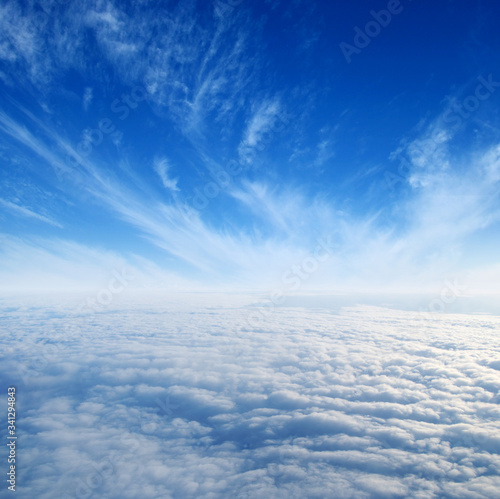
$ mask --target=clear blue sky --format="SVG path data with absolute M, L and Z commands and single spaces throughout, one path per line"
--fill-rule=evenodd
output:
M 486 291 L 499 276 L 500 98 L 500 4 L 495 1 L 393 1 L 323 2 L 301 1 L 129 2 L 56 0 L 43 2 L 3 1 L 0 10 L 0 280 L 6 288 L 96 287 L 117 269 L 129 268 L 140 286 L 174 289 L 244 288 L 253 289 L 416 289 L 440 285 L 452 275 L 466 281 L 473 290 Z

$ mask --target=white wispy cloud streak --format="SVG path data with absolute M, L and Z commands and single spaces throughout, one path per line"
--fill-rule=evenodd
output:
M 155 171 L 161 179 L 163 186 L 167 189 L 171 191 L 180 191 L 177 185 L 178 179 L 174 179 L 169 177 L 168 173 L 170 169 L 170 164 L 166 158 L 156 158 L 154 162 L 154 167 Z
M 82 104 L 85 111 L 87 111 L 93 99 L 93 89 L 90 87 L 86 87 L 84 91 Z
M 0 199 L 0 204 L 7 208 L 8 210 L 17 215 L 21 215 L 21 216 L 34 219 L 54 226 L 60 228 L 64 227 L 58 222 L 46 216 L 33 211 L 27 207 L 16 204 L 6 200 Z
M 206 289 L 205 284 L 195 279 L 180 276 L 177 272 L 170 271 L 148 259 L 129 251 L 114 251 L 98 246 L 80 243 L 60 236 L 56 238 L 40 237 L 18 237 L 0 233 L 0 273 L 1 277 L 0 290 L 4 292 L 25 292 L 30 290 L 35 292 L 59 289 L 90 292 L 95 295 L 100 289 L 105 289 L 114 272 L 124 272 L 133 278 L 126 284 L 129 288 L 154 290 L 158 289 L 184 291 L 195 289 Z
M 284 114 L 278 99 L 271 100 L 267 100 L 260 104 L 255 112 L 251 116 L 238 149 L 240 160 L 245 163 L 251 163 L 255 150 L 258 149 L 262 141 L 271 130 L 276 127 L 276 123 L 278 116 Z
M 236 11 L 233 16 L 222 17 L 214 16 L 213 25 L 201 27 L 195 2 L 181 2 L 171 11 L 162 10 L 160 16 L 139 8 L 132 7 L 132 12 L 127 14 L 110 1 L 84 9 L 84 26 L 94 32 L 106 58 L 117 70 L 127 85 L 142 84 L 148 91 L 149 101 L 160 115 L 167 115 L 186 136 L 190 140 L 195 143 L 200 140 L 207 125 L 206 118 L 213 119 L 224 128 L 230 129 L 236 113 L 245 104 L 240 94 L 251 82 L 250 75 L 257 70 L 257 56 L 249 57 L 250 31 L 249 22 Z M 155 29 L 162 33 L 158 36 L 151 38 L 151 32 Z
M 499 200 L 500 188 L 499 176 L 500 148 L 498 144 L 491 145 L 485 149 L 478 149 L 454 155 L 448 150 L 454 136 L 441 122 L 439 117 L 421 136 L 407 144 L 392 155 L 393 160 L 405 155 L 409 160 L 408 182 L 413 191 L 413 196 L 406 208 L 412 217 L 412 229 L 416 232 L 411 244 L 415 246 L 441 242 L 453 243 L 500 220 L 500 204 Z
M 19 123 L 3 112 L 0 111 L 0 129 L 14 140 L 19 142 L 43 159 L 57 171 L 67 173 L 69 170 L 64 161 L 48 147 L 46 143 L 33 135 L 27 128 L 27 127 Z M 46 131 L 47 129 L 39 126 L 40 124 L 37 119 L 36 125 Z
M 266 241 L 258 244 L 242 232 L 233 234 L 210 227 L 193 208 L 179 201 L 170 205 L 157 200 L 153 203 L 139 192 L 116 177 L 113 173 L 106 171 L 96 163 L 78 155 L 72 147 L 54 131 L 44 128 L 50 142 L 58 147 L 63 155 L 59 156 L 44 143 L 34 139 L 33 135 L 14 121 L 6 118 L 11 136 L 44 159 L 57 170 L 61 165 L 65 165 L 64 154 L 72 154 L 83 168 L 75 169 L 66 168 L 64 187 L 70 195 L 76 195 L 79 189 L 91 194 L 93 198 L 144 234 L 156 245 L 182 260 L 203 271 L 210 271 L 213 280 L 214 273 L 220 279 L 224 279 L 222 269 L 230 273 L 230 279 L 241 280 L 242 276 L 263 275 L 274 265 L 281 255 L 286 254 L 290 259 L 290 251 L 285 245 L 278 242 Z M 23 134 L 17 134 L 16 130 L 22 130 Z
M 310 282 L 323 288 L 349 286 L 371 287 L 392 285 L 421 286 L 427 281 L 439 282 L 452 271 L 455 262 L 452 257 L 466 237 L 498 221 L 499 148 L 493 147 L 484 152 L 478 152 L 468 158 L 468 174 L 463 176 L 463 168 L 449 168 L 452 160 L 446 150 L 429 148 L 427 157 L 420 152 L 410 176 L 425 175 L 426 183 L 409 181 L 413 195 L 397 208 L 404 214 L 402 226 L 382 223 L 377 212 L 357 218 L 336 209 L 334 200 L 312 199 L 299 189 L 270 187 L 266 182 L 242 182 L 240 186 L 229 190 L 228 194 L 260 221 L 253 233 L 248 229 L 240 228 L 229 231 L 207 224 L 200 213 L 180 200 L 170 204 L 158 200 L 153 201 L 93 161 L 83 158 L 78 185 L 122 219 L 128 222 L 157 246 L 204 272 L 209 272 L 214 283 L 220 280 L 250 281 L 255 286 L 267 286 L 273 279 L 280 286 L 280 275 L 291 265 L 298 262 L 315 247 L 319 238 L 328 236 L 335 248 L 335 255 Z M 4 130 L 57 169 L 64 165 L 62 158 L 25 128 L 5 115 L 0 115 L 0 123 Z M 73 148 L 54 131 L 44 127 L 44 132 L 63 153 L 75 154 Z M 174 187 L 169 176 L 165 176 L 166 186 Z M 415 151 L 411 142 L 407 150 Z
M 102 56 L 116 70 L 124 85 L 143 85 L 148 91 L 148 98 L 154 109 L 163 117 L 166 113 L 193 143 L 200 139 L 200 133 L 206 126 L 205 119 L 209 116 L 227 130 L 231 129 L 237 112 L 246 104 L 242 92 L 252 86 L 251 75 L 258 71 L 258 56 L 256 50 L 251 57 L 247 51 L 252 43 L 251 35 L 257 28 L 237 9 L 231 16 L 218 16 L 213 12 L 213 23 L 202 28 L 196 2 L 181 2 L 172 10 L 162 8 L 146 9 L 132 3 L 125 9 L 115 2 L 86 0 L 82 2 L 53 2 L 38 10 L 29 5 L 23 12 L 15 1 L 9 1 L 1 7 L 3 32 L 7 34 L 0 48 L 0 56 L 13 67 L 9 85 L 26 85 L 25 73 L 30 74 L 30 83 L 46 92 L 54 87 L 54 79 L 62 70 L 73 69 L 89 78 L 96 70 L 85 55 L 85 43 L 88 36 L 95 37 Z

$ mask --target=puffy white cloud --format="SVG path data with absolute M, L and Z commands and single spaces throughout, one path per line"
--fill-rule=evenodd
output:
M 434 497 L 497 498 L 500 484 L 499 389 L 498 317 L 483 315 L 441 315 L 432 321 L 415 319 L 415 313 L 370 306 L 343 307 L 338 310 L 305 308 L 301 305 L 277 308 L 263 319 L 258 330 L 247 323 L 255 297 L 219 295 L 144 296 L 124 293 L 95 313 L 77 309 L 83 297 L 62 297 L 1 298 L 3 320 L 1 375 L 2 385 L 16 385 L 18 397 L 19 473 L 24 476 L 18 487 L 22 497 L 92 497 L 115 498 L 156 497 L 268 497 L 272 498 L 331 497 L 358 498 Z

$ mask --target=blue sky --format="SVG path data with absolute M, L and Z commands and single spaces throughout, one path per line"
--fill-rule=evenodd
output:
M 117 269 L 129 268 L 138 287 L 176 289 L 245 289 L 296 288 L 327 291 L 438 288 L 452 275 L 476 292 L 493 291 L 500 273 L 499 244 L 500 133 L 498 112 L 500 96 L 500 36 L 497 29 L 500 7 L 496 1 L 450 1 L 431 4 L 418 1 L 303 2 L 193 1 L 167 2 L 55 1 L 3 2 L 0 8 L 0 282 L 9 289 L 97 287 Z

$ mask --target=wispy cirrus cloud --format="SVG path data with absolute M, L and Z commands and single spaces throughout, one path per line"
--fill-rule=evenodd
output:
M 4 206 L 8 210 L 12 213 L 16 215 L 40 221 L 54 226 L 62 229 L 63 227 L 60 223 L 45 215 L 36 212 L 24 206 L 17 204 L 11 202 L 0 198 L 0 205 Z
M 0 112 L 0 130 L 1 130 L 12 139 L 24 145 L 29 151 L 34 153 L 42 158 L 57 171 L 62 172 L 67 172 L 68 168 L 58 155 L 52 151 L 50 147 L 48 147 L 45 141 L 37 137 L 24 125 L 18 122 L 3 112 Z M 40 122 L 36 119 L 35 125 L 43 129 L 44 126 L 40 127 Z
M 466 154 L 452 152 L 455 134 L 438 118 L 424 130 L 420 136 L 410 141 L 392 154 L 390 158 L 407 162 L 407 181 L 413 192 L 413 197 L 408 203 L 408 209 L 413 215 L 414 222 L 423 231 L 428 228 L 430 235 L 450 240 L 459 238 L 497 222 L 500 211 L 499 195 L 500 191 L 499 175 L 500 169 L 500 147 L 497 143 L 481 148 L 472 149 Z
M 45 114 L 37 117 L 18 106 L 24 119 L 14 119 L 3 111 L 0 115 L 0 129 L 10 139 L 41 159 L 58 174 L 57 188 L 80 202 L 83 194 L 103 209 L 109 220 L 126 221 L 130 229 L 166 252 L 170 266 L 176 261 L 222 277 L 223 269 L 230 269 L 231 276 L 252 276 L 255 283 L 270 273 L 278 277 L 286 267 L 312 250 L 319 238 L 329 236 L 334 243 L 338 261 L 326 264 L 320 276 L 326 286 L 350 282 L 382 284 L 391 279 L 414 282 L 415 274 L 440 280 L 443 263 L 450 269 L 468 237 L 497 223 L 498 151 L 495 145 L 465 155 L 454 153 L 451 144 L 457 132 L 442 116 L 401 145 L 391 158 L 404 158 L 411 167 L 404 181 L 405 194 L 391 205 L 367 206 L 364 211 L 351 212 L 340 190 L 324 188 L 312 195 L 310 185 L 287 176 L 281 166 L 270 161 L 266 172 L 253 168 L 233 178 L 231 185 L 218 189 L 217 214 L 197 210 L 189 204 L 189 192 L 204 187 L 201 172 L 210 174 L 230 156 L 247 166 L 288 126 L 284 142 L 291 143 L 296 131 L 304 129 L 302 110 L 287 97 L 287 91 L 254 91 L 260 75 L 261 54 L 258 39 L 259 22 L 244 17 L 244 9 L 235 9 L 234 15 L 207 20 L 194 3 L 181 2 L 172 10 L 153 10 L 130 4 L 124 8 L 113 1 L 67 4 L 45 26 L 50 34 L 39 47 L 47 47 L 54 55 L 45 67 L 47 76 L 58 66 L 84 71 L 77 54 L 85 34 L 95 41 L 91 49 L 98 52 L 102 66 L 98 77 L 92 72 L 74 98 L 89 107 L 93 88 L 110 93 L 102 115 L 93 122 L 86 118 L 78 133 L 89 142 L 95 141 L 91 154 L 79 154 L 72 137 Z M 143 108 L 136 115 L 154 110 L 142 123 L 148 131 L 159 125 L 180 136 L 191 149 L 184 159 L 171 162 L 177 166 L 174 175 L 165 154 L 154 149 L 151 153 L 142 151 L 132 159 L 130 135 L 114 146 L 120 157 L 110 155 L 100 138 L 102 120 L 111 119 L 114 128 L 124 125 L 124 131 L 132 124 L 111 113 L 116 96 L 107 81 L 112 70 L 123 85 L 139 84 L 146 89 Z M 313 144 L 305 148 L 319 169 L 333 157 L 338 127 L 320 126 Z M 146 158 L 173 199 L 161 197 L 149 178 L 140 178 L 140 158 Z M 44 62 L 44 50 L 33 52 L 28 45 L 13 49 L 16 56 L 34 67 Z M 4 6 L 6 16 L 22 27 L 25 14 L 16 11 L 11 1 Z M 283 121 L 290 108 L 301 124 Z M 313 105 L 317 90 L 308 97 L 308 108 Z M 63 55 L 65 43 L 74 50 Z
M 177 272 L 168 270 L 149 259 L 127 250 L 120 251 L 108 249 L 99 245 L 90 245 L 70 239 L 63 234 L 57 237 L 19 237 L 0 233 L 0 269 L 1 281 L 0 288 L 2 292 L 46 291 L 50 289 L 55 290 L 90 291 L 94 294 L 107 285 L 114 272 L 124 273 L 131 278 L 127 285 L 135 289 L 161 289 L 180 290 L 205 289 L 205 284 L 199 280 L 183 277 Z
M 87 111 L 93 99 L 93 89 L 90 87 L 86 87 L 84 91 L 82 103 L 84 110 Z
M 311 280 L 322 287 L 402 285 L 419 286 L 427 280 L 438 281 L 453 269 L 462 244 L 468 236 L 496 222 L 498 218 L 499 149 L 495 147 L 468 157 L 469 176 L 463 177 L 449 166 L 454 161 L 446 150 L 428 149 L 428 158 L 420 154 L 414 164 L 415 174 L 427 176 L 428 182 L 410 183 L 412 195 L 399 203 L 400 214 L 396 223 L 387 223 L 378 211 L 355 217 L 338 209 L 334 200 L 320 197 L 312 199 L 300 188 L 276 188 L 264 182 L 243 182 L 227 191 L 231 198 L 248 212 L 251 221 L 247 226 L 229 230 L 222 226 L 208 224 L 202 213 L 187 205 L 182 197 L 170 203 L 151 198 L 95 161 L 82 158 L 79 186 L 108 211 L 109 216 L 123 220 L 154 244 L 176 258 L 219 279 L 242 280 L 248 279 L 258 287 L 272 276 L 280 284 L 280 272 L 301 259 L 315 247 L 319 238 L 328 236 L 334 247 L 336 258 L 326 263 L 320 275 Z M 61 157 L 16 122 L 4 115 L 1 120 L 5 131 L 56 168 L 64 162 Z M 175 182 L 168 176 L 167 164 L 159 160 L 156 168 L 168 188 L 177 194 Z M 44 129 L 61 153 L 74 151 L 56 132 Z M 406 148 L 413 154 L 413 142 Z M 433 160 L 432 156 L 440 158 L 441 164 Z M 69 192 L 76 195 L 68 183 Z
M 178 179 L 169 177 L 168 173 L 170 169 L 170 164 L 166 158 L 156 158 L 154 162 L 154 169 L 160 178 L 164 187 L 171 191 L 180 191 L 177 185 Z
M 248 164 L 251 163 L 255 152 L 262 147 L 261 143 L 266 137 L 276 126 L 276 122 L 279 118 L 279 116 L 285 114 L 278 99 L 270 99 L 261 103 L 250 117 L 242 139 L 239 145 L 238 150 L 240 161 Z
M 253 275 L 256 280 L 272 267 L 283 252 L 289 253 L 284 244 L 266 241 L 258 243 L 242 230 L 231 232 L 218 228 L 212 227 L 203 220 L 200 213 L 180 200 L 168 204 L 158 199 L 150 199 L 150 192 L 144 193 L 136 189 L 134 185 L 108 171 L 100 164 L 79 156 L 69 144 L 54 131 L 44 130 L 50 137 L 50 142 L 59 148 L 59 152 L 55 152 L 52 148 L 37 140 L 28 132 L 16 136 L 15 131 L 23 129 L 13 120 L 3 120 L 9 123 L 12 136 L 56 169 L 60 165 L 65 163 L 63 154 L 72 154 L 79 162 L 80 168 L 68 172 L 65 176 L 64 188 L 70 196 L 79 196 L 78 192 L 84 192 L 108 210 L 109 216 L 124 220 L 155 245 L 195 268 L 210 271 L 210 275 L 222 278 L 222 269 L 231 270 L 230 279 L 239 279 Z M 166 177 L 167 183 L 172 188 L 171 179 Z M 255 274 L 255 268 L 261 269 Z
M 8 1 L 2 7 L 2 23 L 5 39 L 0 48 L 0 55 L 6 63 L 11 65 L 12 76 L 25 83 L 21 71 L 29 71 L 32 84 L 45 90 L 53 88 L 55 76 L 68 69 L 76 70 L 86 78 L 96 78 L 96 84 L 106 82 L 106 74 L 87 63 L 84 46 L 88 37 L 95 39 L 99 52 L 120 77 L 124 85 L 142 85 L 148 90 L 150 102 L 162 116 L 166 114 L 189 136 L 204 125 L 204 120 L 208 117 L 228 126 L 244 103 L 241 92 L 251 84 L 250 75 L 257 70 L 257 55 L 248 57 L 251 27 L 249 22 L 237 11 L 234 16 L 220 17 L 214 15 L 213 24 L 201 26 L 202 16 L 195 3 L 181 2 L 172 10 L 159 6 L 154 9 L 145 9 L 135 4 L 118 5 L 112 1 L 96 2 L 86 1 L 78 3 L 54 2 L 40 9 L 30 6 L 22 10 L 15 1 Z M 154 31 L 161 32 L 161 36 L 151 36 Z

